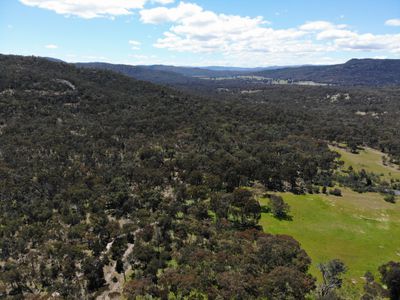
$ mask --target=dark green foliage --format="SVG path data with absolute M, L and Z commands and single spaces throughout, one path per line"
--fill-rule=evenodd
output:
M 117 273 L 123 273 L 124 271 L 124 267 L 123 263 L 121 259 L 118 259 L 116 262 L 116 267 L 115 269 Z
M 233 220 L 241 226 L 247 227 L 248 226 L 255 226 L 258 222 L 261 217 L 261 209 L 260 205 L 256 199 L 253 196 L 251 191 L 244 189 L 238 188 L 233 192 L 229 201 L 230 203 L 228 212 L 232 216 Z
M 322 192 L 323 194 L 327 194 L 327 187 L 324 185 L 322 188 Z
M 117 260 L 121 259 L 121 258 L 124 253 L 126 249 L 126 247 L 127 241 L 125 237 L 118 237 L 115 239 L 114 240 L 110 250 L 111 256 L 111 257 L 113 260 Z
M 211 197 L 210 203 L 212 211 L 215 213 L 217 218 L 220 219 L 224 218 L 227 219 L 229 215 L 230 197 L 230 195 L 226 194 L 225 195 L 220 193 L 214 193 Z
M 342 196 L 342 192 L 339 188 L 335 188 L 331 190 L 330 189 L 329 194 L 331 195 L 338 196 L 336 197 L 340 197 Z
M 111 72 L 76 68 L 70 65 L 31 57 L 4 56 L 0 55 L 0 280 L 7 292 L 24 296 L 59 293 L 62 298 L 81 299 L 90 298 L 107 287 L 102 268 L 115 265 L 117 273 L 125 273 L 124 265 L 131 264 L 134 271 L 125 288 L 126 296 L 149 295 L 164 297 L 170 292 L 182 295 L 197 293 L 214 298 L 231 298 L 239 295 L 244 299 L 263 297 L 289 297 L 301 299 L 313 288 L 314 280 L 307 272 L 311 261 L 293 238 L 263 234 L 258 227 L 261 209 L 248 187 L 261 183 L 269 190 L 301 193 L 313 186 L 332 186 L 337 155 L 329 150 L 326 141 L 340 141 L 355 140 L 358 146 L 362 142 L 389 152 L 393 161 L 400 156 L 398 129 L 391 125 L 397 120 L 396 105 L 392 100 L 398 94 L 396 89 L 369 91 L 352 90 L 352 101 L 326 104 L 326 94 L 342 92 L 335 88 L 307 89 L 300 87 L 277 88 L 272 86 L 250 100 L 240 93 L 217 98 L 191 95 L 171 89 L 131 79 Z M 382 119 L 365 118 L 361 121 L 354 116 L 355 111 L 381 109 Z M 287 207 L 280 202 L 281 211 L 287 215 Z
M 304 299 L 309 290 L 314 288 L 314 282 L 309 276 L 305 276 L 304 273 L 298 271 L 291 268 L 283 267 L 278 267 L 271 271 L 267 276 L 264 283 L 265 291 L 266 296 L 270 299 Z
M 138 66 L 122 65 L 118 65 L 103 63 L 77 63 L 76 66 L 83 68 L 90 68 L 102 70 L 109 70 L 120 73 L 139 80 L 143 80 L 148 81 L 159 84 L 174 85 L 178 86 L 185 85 L 192 85 L 196 84 L 201 83 L 201 80 L 172 71 L 174 70 L 162 69 L 152 69 L 151 66 Z
M 341 288 L 342 284 L 342 280 L 341 276 L 346 272 L 346 267 L 342 261 L 335 259 L 323 264 L 318 265 L 322 275 L 323 282 L 319 288 L 319 299 L 335 299 L 335 290 Z
M 102 262 L 95 258 L 87 258 L 87 259 L 83 261 L 83 271 L 88 281 L 87 284 L 87 288 L 89 292 L 95 291 L 96 290 L 103 286 L 105 283 L 103 270 L 103 266 Z
M 375 282 L 375 278 L 371 272 L 367 272 L 364 276 L 366 281 L 364 287 L 364 294 L 361 299 L 362 300 L 372 300 L 382 298 L 388 296 L 387 290 L 384 289 L 379 283 Z
M 391 194 L 387 194 L 386 196 L 385 194 L 384 200 L 387 202 L 392 203 L 396 203 L 396 199 L 395 195 Z
M 283 198 L 281 196 L 275 195 L 268 195 L 269 199 L 269 207 L 271 211 L 271 212 L 274 216 L 275 217 L 279 219 L 288 219 L 289 217 L 290 208 L 288 204 L 284 202 Z
M 367 272 L 365 276 L 366 282 L 364 289 L 365 294 L 363 295 L 362 300 L 367 300 L 379 298 L 389 298 L 392 300 L 400 300 L 400 263 L 391 261 L 379 267 L 379 272 L 381 276 L 381 283 L 377 282 L 371 272 Z
M 381 266 L 379 269 L 381 276 L 382 283 L 386 285 L 388 289 L 390 295 L 390 299 L 393 300 L 399 300 L 400 298 L 400 263 L 391 261 L 391 262 Z
M 147 295 L 158 297 L 160 296 L 160 292 L 155 285 L 151 280 L 147 278 L 142 278 L 144 279 L 135 279 L 128 282 L 124 285 L 124 295 L 129 299 L 136 299 L 140 297 L 143 297 Z
M 369 192 L 379 192 L 387 187 L 385 184 L 377 174 L 367 172 L 363 169 L 358 172 L 354 170 L 350 167 L 349 169 L 345 171 L 345 174 L 338 174 L 335 176 L 337 181 L 338 182 L 343 185 L 349 187 L 355 191 L 360 193 Z
M 221 230 L 216 234 L 212 227 L 208 226 L 206 230 L 210 230 L 211 234 L 209 240 L 211 244 L 203 244 L 200 240 L 194 241 L 184 246 L 176 257 L 180 268 L 168 268 L 160 279 L 161 286 L 177 295 L 188 296 L 193 290 L 212 298 L 219 296 L 225 299 L 240 297 L 244 299 L 255 299 L 279 295 L 285 295 L 290 298 L 303 299 L 308 292 L 313 289 L 315 280 L 309 275 L 305 274 L 310 264 L 310 259 L 295 240 L 290 237 L 268 235 L 254 229 L 238 232 L 227 230 Z

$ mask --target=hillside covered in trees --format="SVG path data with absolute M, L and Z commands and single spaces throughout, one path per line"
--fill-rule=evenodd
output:
M 336 85 L 353 86 L 375 86 L 396 85 L 400 84 L 400 80 L 399 76 L 400 72 L 400 60 L 396 59 L 353 59 L 343 64 L 323 66 L 305 66 L 272 70 L 267 70 L 254 73 L 260 76 L 271 77 L 277 79 L 288 79 L 298 81 L 311 81 Z
M 149 66 L 134 66 L 117 64 L 99 63 L 93 62 L 95 63 L 77 63 L 76 66 L 84 68 L 96 69 L 103 70 L 108 70 L 112 71 L 126 75 L 135 79 L 152 82 L 157 84 L 172 85 L 174 86 L 179 85 L 194 85 L 198 84 L 200 80 L 193 77 L 182 74 L 178 72 L 172 71 L 168 68 L 157 68 Z M 175 68 L 175 70 L 180 68 Z
M 290 83 L 307 82 L 312 82 L 340 86 L 392 86 L 399 85 L 400 63 L 400 59 L 353 59 L 343 64 L 314 66 L 313 65 L 290 67 L 273 67 L 262 69 L 257 68 L 253 69 L 232 70 L 180 67 L 158 65 L 150 66 L 136 66 L 101 63 L 77 63 L 76 65 L 80 67 L 93 68 L 114 71 L 140 80 L 144 80 L 159 84 L 164 84 L 180 88 L 209 90 L 226 87 L 231 88 L 245 85 L 246 83 L 251 82 L 253 86 L 265 86 L 267 81 L 262 79 L 284 80 Z
M 388 152 L 391 162 L 398 162 L 400 156 L 398 88 L 364 89 L 345 89 L 329 87 L 268 87 L 254 94 L 230 93 L 196 95 L 133 79 L 110 71 L 85 68 L 39 58 L 0 55 L 0 274 L 0 296 L 20 298 L 44 295 L 68 299 L 83 299 L 101 296 L 134 298 L 144 296 L 166 299 L 170 296 L 197 299 L 304 299 L 316 290 L 316 279 L 307 272 L 312 261 L 297 241 L 287 235 L 274 235 L 264 232 L 258 223 L 263 209 L 256 198 L 256 186 L 267 192 L 288 191 L 299 194 L 333 187 L 339 181 L 353 189 L 382 191 L 397 188 L 398 182 L 383 182 L 372 175 L 354 172 L 337 178 L 338 154 L 329 149 L 328 142 L 344 142 L 355 151 L 364 144 Z M 398 271 L 399 266 L 391 263 L 382 267 L 383 280 Z M 320 267 L 328 269 L 341 266 L 339 262 Z

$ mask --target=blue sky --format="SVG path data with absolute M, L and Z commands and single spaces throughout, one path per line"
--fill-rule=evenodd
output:
M 400 0 L 289 0 L 281 1 L 259 0 L 200 0 L 186 1 L 162 0 L 1 0 L 0 5 L 0 53 L 56 57 L 68 61 L 102 61 L 114 63 L 139 64 L 216 65 L 252 67 L 257 66 L 340 63 L 352 58 L 400 58 Z

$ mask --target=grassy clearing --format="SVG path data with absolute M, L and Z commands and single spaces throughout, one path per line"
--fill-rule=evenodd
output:
M 263 213 L 260 223 L 266 232 L 291 235 L 300 242 L 302 246 L 313 260 L 311 271 L 315 276 L 319 277 L 319 272 L 317 268 L 318 263 L 327 261 L 331 259 L 338 258 L 345 262 L 349 269 L 346 275 L 347 281 L 361 289 L 363 282 L 362 277 L 367 269 L 375 273 L 379 266 L 391 260 L 400 260 L 400 210 L 400 204 L 390 204 L 385 202 L 380 194 L 372 193 L 360 194 L 347 189 L 343 189 L 343 197 L 320 195 L 295 195 L 287 193 L 280 194 L 291 208 L 292 221 L 280 221 L 274 218 L 271 214 Z M 268 205 L 268 199 L 260 198 L 261 205 Z
M 399 166 L 387 166 L 383 164 L 383 157 L 387 157 L 387 155 L 377 150 L 370 148 L 366 147 L 357 154 L 353 154 L 345 149 L 334 146 L 330 146 L 331 150 L 339 153 L 341 156 L 340 160 L 344 161 L 344 168 L 351 166 L 356 170 L 360 171 L 361 169 L 378 174 L 382 174 L 386 179 L 394 178 L 395 179 L 400 179 L 400 173 Z
M 342 187 L 343 197 L 328 196 L 323 194 L 305 195 L 295 195 L 288 193 L 279 193 L 291 207 L 292 221 L 280 220 L 275 219 L 271 214 L 263 213 L 260 223 L 266 232 L 291 235 L 298 240 L 312 259 L 311 273 L 321 280 L 320 273 L 317 267 L 318 264 L 336 258 L 340 259 L 348 266 L 348 271 L 345 277 L 346 294 L 353 293 L 350 299 L 359 298 L 364 282 L 362 276 L 369 270 L 376 274 L 379 266 L 391 260 L 400 261 L 400 202 L 393 204 L 388 203 L 383 200 L 383 196 L 377 193 L 367 193 L 361 194 Z M 359 171 L 363 169 L 381 175 L 385 180 L 400 179 L 400 171 L 398 166 L 383 165 L 384 153 L 371 148 L 365 148 L 355 155 L 343 148 L 330 146 L 331 150 L 339 153 L 344 164 L 343 169 L 347 169 L 350 166 Z M 261 205 L 268 205 L 268 199 L 260 198 Z

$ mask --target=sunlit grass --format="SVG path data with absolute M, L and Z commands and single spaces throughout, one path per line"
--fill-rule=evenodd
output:
M 363 282 L 361 278 L 367 270 L 376 273 L 379 266 L 391 260 L 400 260 L 400 210 L 400 204 L 390 204 L 385 202 L 382 196 L 376 193 L 369 193 L 361 194 L 345 189 L 342 197 L 329 196 L 321 194 L 307 195 L 295 195 L 287 193 L 280 194 L 291 207 L 292 221 L 281 221 L 274 218 L 271 214 L 263 213 L 260 223 L 266 232 L 290 235 L 300 242 L 302 246 L 313 260 L 311 270 L 312 274 L 319 277 L 318 264 L 335 258 L 341 259 L 349 268 L 345 278 L 360 288 Z M 268 199 L 260 198 L 261 205 L 267 205 Z
M 344 161 L 344 168 L 346 169 L 350 166 L 359 171 L 364 168 L 366 171 L 375 173 L 379 175 L 382 174 L 386 180 L 392 178 L 396 179 L 400 179 L 400 171 L 397 166 L 393 165 L 389 166 L 383 164 L 383 157 L 387 155 L 375 149 L 366 147 L 357 154 L 352 153 L 344 148 L 340 148 L 335 146 L 330 146 L 331 150 L 339 153 L 341 156 L 340 160 Z

